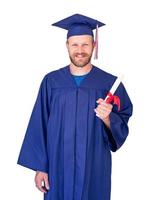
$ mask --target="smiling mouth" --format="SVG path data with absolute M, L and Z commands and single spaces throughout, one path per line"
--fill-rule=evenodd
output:
M 77 58 L 84 58 L 88 56 L 85 54 L 78 54 L 74 56 Z
M 77 56 L 74 57 L 81 59 L 79 58 L 84 58 L 86 56 L 81 55 L 79 55 Z

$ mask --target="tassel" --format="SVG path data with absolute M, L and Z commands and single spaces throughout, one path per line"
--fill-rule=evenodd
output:
M 94 48 L 95 51 L 94 54 L 94 59 L 98 59 L 98 25 L 97 23 L 96 28 L 95 39 L 94 46 L 95 50 Z

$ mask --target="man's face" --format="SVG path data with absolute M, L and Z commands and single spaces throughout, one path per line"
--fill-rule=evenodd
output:
M 73 64 L 78 67 L 82 67 L 81 68 L 85 66 L 89 63 L 90 63 L 93 51 L 94 44 L 93 37 L 89 35 L 81 35 L 79 36 L 72 36 L 68 38 L 67 45 L 68 50 L 70 59 Z

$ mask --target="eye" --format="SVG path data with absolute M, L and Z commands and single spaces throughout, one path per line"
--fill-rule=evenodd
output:
M 89 45 L 90 44 L 86 43 L 81 46 L 85 47 L 88 47 Z
M 71 47 L 77 47 L 77 44 L 75 43 L 71 45 L 73 46 Z

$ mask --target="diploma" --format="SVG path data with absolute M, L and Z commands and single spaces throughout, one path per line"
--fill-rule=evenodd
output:
M 118 77 L 112 86 L 108 94 L 105 99 L 105 102 L 107 100 L 109 93 L 112 95 L 113 95 L 120 84 L 123 79 L 123 75 L 122 75 Z
M 108 93 L 105 99 L 103 100 L 107 103 L 112 103 L 112 101 L 114 105 L 115 104 L 118 106 L 118 110 L 120 110 L 120 101 L 119 97 L 114 95 L 114 94 L 116 90 L 120 84 L 123 78 L 123 75 L 122 75 L 118 77 L 112 86 L 112 87 Z

